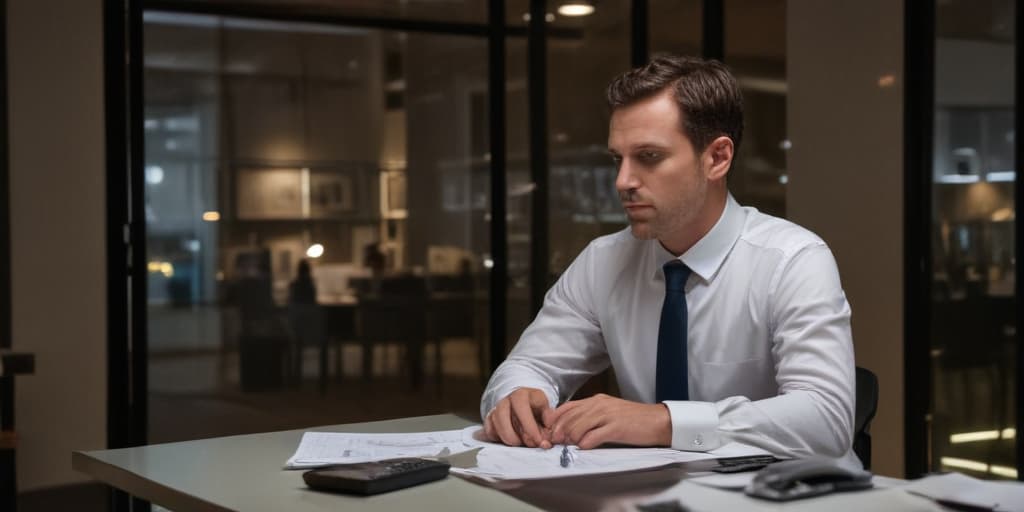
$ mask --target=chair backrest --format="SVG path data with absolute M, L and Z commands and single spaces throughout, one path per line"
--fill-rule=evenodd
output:
M 854 433 L 853 450 L 860 459 L 866 469 L 870 469 L 871 461 L 871 449 L 870 422 L 875 417 L 877 410 L 879 391 L 878 379 L 874 373 L 862 367 L 856 367 L 856 395 Z

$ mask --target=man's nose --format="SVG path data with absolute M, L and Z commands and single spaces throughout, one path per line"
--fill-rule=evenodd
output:
M 617 191 L 626 191 L 638 188 L 639 184 L 634 174 L 631 170 L 628 161 L 624 159 L 620 162 L 615 184 Z

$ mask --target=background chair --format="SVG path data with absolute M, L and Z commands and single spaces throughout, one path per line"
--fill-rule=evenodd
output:
M 870 469 L 871 461 L 871 451 L 870 422 L 875 416 L 877 411 L 879 388 L 878 379 L 874 373 L 862 367 L 856 367 L 856 387 L 855 416 L 853 450 L 861 461 L 865 469 Z
M 320 395 L 325 394 L 327 381 L 327 365 L 328 339 L 325 327 L 325 320 L 323 310 L 319 304 L 289 304 L 287 311 L 289 332 L 291 340 L 289 355 L 290 363 L 289 368 L 290 380 L 295 384 L 301 384 L 303 372 L 304 354 L 306 346 L 312 346 L 318 348 L 319 362 L 319 377 L 318 384 Z
M 356 320 L 356 328 L 357 336 L 363 346 L 363 377 L 368 380 L 372 375 L 372 360 L 375 346 L 390 344 L 398 344 L 404 351 L 404 367 L 410 371 L 412 388 L 417 389 L 421 388 L 423 377 L 423 355 L 427 334 L 427 289 L 424 277 L 408 276 L 391 276 L 381 279 L 379 283 L 379 293 L 372 293 L 360 297 Z

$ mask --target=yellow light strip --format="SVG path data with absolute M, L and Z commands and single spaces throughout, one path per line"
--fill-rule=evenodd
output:
M 992 430 L 969 432 L 954 434 L 950 435 L 950 443 L 955 444 L 1003 439 L 1015 439 L 1015 428 L 1006 428 L 1001 430 Z
M 202 214 L 202 220 L 210 222 L 215 222 L 220 220 L 220 215 L 218 211 L 207 211 Z
M 984 463 L 970 460 L 950 457 L 942 457 L 940 460 L 941 464 L 952 468 L 965 469 L 980 472 L 988 472 L 989 468 L 989 465 Z
M 1016 469 L 1011 467 L 993 465 L 989 467 L 989 472 L 995 475 L 1013 479 L 1017 479 L 1018 473 Z
M 955 444 L 991 440 L 995 440 L 1000 438 L 1000 431 L 996 430 L 989 430 L 985 431 L 969 432 L 964 433 L 952 434 L 950 437 L 950 443 Z

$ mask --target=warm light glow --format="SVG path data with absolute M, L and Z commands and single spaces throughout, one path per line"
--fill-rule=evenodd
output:
M 988 471 L 992 474 L 1013 479 L 1017 479 L 1018 473 L 1016 469 L 1011 467 L 992 465 Z
M 489 258 L 485 258 L 483 261 L 483 266 L 488 269 L 489 269 L 493 268 L 494 264 L 494 263 L 493 259 Z
M 981 472 L 987 472 L 989 468 L 988 464 L 976 461 L 950 457 L 942 457 L 940 460 L 943 466 L 960 469 L 964 469 Z
M 893 86 L 895 83 L 895 76 L 891 74 L 887 74 L 881 76 L 878 80 L 878 86 L 881 88 L 885 88 Z
M 207 211 L 202 214 L 202 220 L 210 222 L 215 222 L 220 220 L 220 215 L 218 211 Z
M 151 273 L 159 273 L 163 274 L 167 278 L 173 277 L 174 272 L 173 265 L 168 262 L 155 261 L 151 261 L 147 263 L 147 270 Z
M 954 434 L 950 435 L 950 443 L 955 444 L 1002 439 L 1015 439 L 1015 428 L 1006 428 L 1001 430 L 992 430 L 969 432 Z
M 996 222 L 1002 221 L 1013 220 L 1014 218 L 1014 210 L 1008 207 L 1003 207 L 992 212 L 990 219 Z
M 982 431 L 952 434 L 950 437 L 950 443 L 955 444 L 989 440 L 994 440 L 999 439 L 1001 433 L 997 430 L 990 430 L 988 431 Z
M 558 9 L 558 13 L 564 16 L 574 17 L 575 16 L 584 16 L 592 14 L 595 9 L 593 5 L 588 2 L 575 1 L 577 2 L 569 2 L 561 5 Z
M 324 252 L 324 247 L 320 244 L 316 243 L 311 245 L 306 251 L 306 255 L 311 258 L 318 258 L 322 256 Z
M 549 23 L 555 21 L 555 15 L 549 12 L 545 14 L 545 21 Z M 523 21 L 528 23 L 530 21 L 531 17 L 530 13 L 528 12 L 523 14 Z

